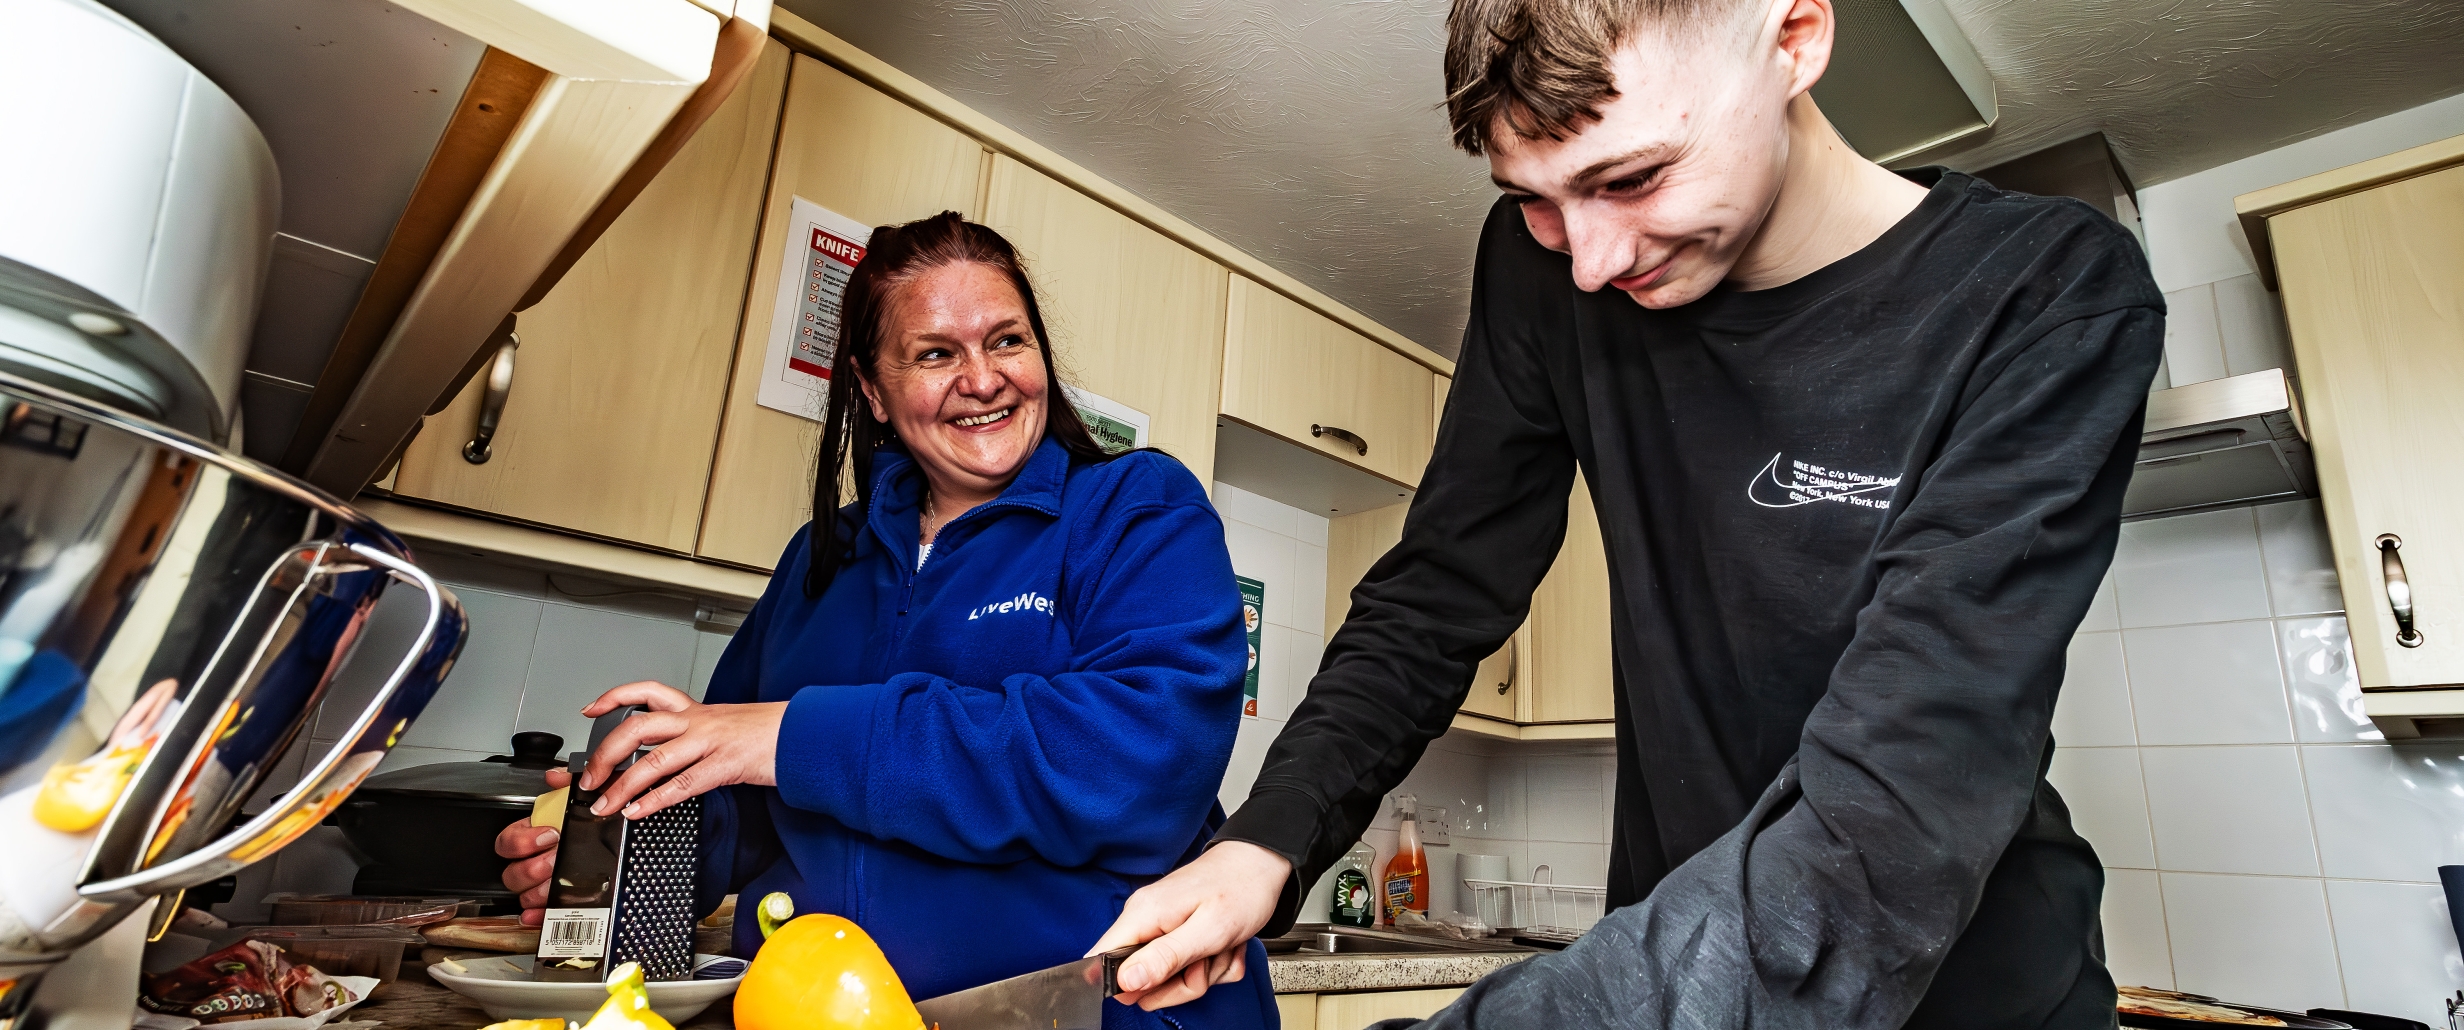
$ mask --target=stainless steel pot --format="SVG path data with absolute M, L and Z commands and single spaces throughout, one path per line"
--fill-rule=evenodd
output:
M 0 373 L 0 842 L 0 1030 L 19 1022 L 41 973 L 151 900 L 218 879 L 285 846 L 336 809 L 394 745 L 442 683 L 467 633 L 459 603 L 411 562 L 408 548 L 385 528 L 314 488 L 193 438 L 32 381 Z M 300 734 L 339 668 L 352 661 L 390 662 L 391 674 L 334 746 L 290 791 L 253 818 L 238 811 Z M 426 595 L 426 622 L 406 655 L 356 655 L 358 635 L 381 592 L 398 581 Z

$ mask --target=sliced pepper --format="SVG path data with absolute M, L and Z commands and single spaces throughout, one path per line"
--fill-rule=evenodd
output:
M 673 1030 L 672 1025 L 650 1008 L 645 978 L 638 963 L 627 962 L 612 970 L 606 985 L 609 998 L 580 1030 Z

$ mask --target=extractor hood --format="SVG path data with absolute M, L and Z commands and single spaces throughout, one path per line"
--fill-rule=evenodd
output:
M 2152 518 L 2315 496 L 2317 491 L 2313 462 L 2291 384 L 2281 368 L 2265 370 L 2157 391 L 2149 394 L 2145 427 L 2132 481 L 2125 492 L 2124 520 Z

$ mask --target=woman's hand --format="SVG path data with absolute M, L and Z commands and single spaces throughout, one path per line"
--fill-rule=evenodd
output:
M 527 816 L 506 827 L 495 840 L 494 846 L 497 856 L 508 860 L 501 878 L 506 887 L 517 894 L 523 924 L 531 926 L 543 925 L 548 882 L 553 874 L 559 836 L 558 828 L 532 825 Z M 550 790 L 567 786 L 571 777 L 566 770 L 558 768 L 545 771 Z
M 625 705 L 643 705 L 649 710 L 622 721 L 591 755 L 579 789 L 603 791 L 590 810 L 599 816 L 620 811 L 628 819 L 640 819 L 693 796 L 730 784 L 776 785 L 775 747 L 787 702 L 715 705 L 700 704 L 679 689 L 645 680 L 612 689 L 583 709 L 581 714 L 594 718 Z M 657 746 L 609 784 L 606 773 L 643 746 Z

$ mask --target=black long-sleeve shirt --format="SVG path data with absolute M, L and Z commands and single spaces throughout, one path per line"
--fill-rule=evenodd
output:
M 1577 465 L 1590 485 L 1610 565 L 1619 773 L 1607 917 L 1578 945 L 1492 974 L 1431 1022 L 1448 1027 L 2111 1027 L 2115 1017 L 2097 917 L 2103 873 L 2044 774 L 2066 645 L 2108 566 L 2162 335 L 2163 303 L 2134 240 L 2085 204 L 2005 193 L 1958 173 L 1922 172 L 1931 192 L 1912 213 L 1856 254 L 1775 289 L 1715 292 L 1662 312 L 1573 287 L 1567 257 L 1539 247 L 1512 203 L 1494 207 L 1481 240 L 1469 326 L 1436 446 L 1398 543 L 1362 580 L 1303 702 L 1269 752 L 1248 800 L 1220 833 L 1297 859 L 1286 906 L 1351 844 L 1464 700 L 1475 665 L 1516 629 L 1562 538 Z

